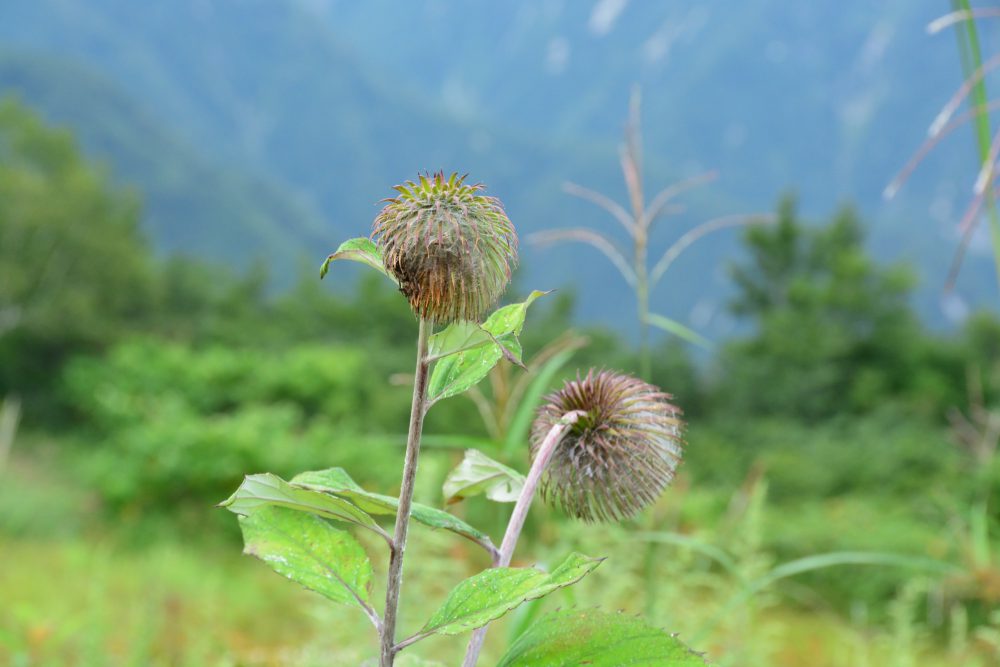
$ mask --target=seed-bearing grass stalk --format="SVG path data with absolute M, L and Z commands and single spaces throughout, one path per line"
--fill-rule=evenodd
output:
M 424 319 L 419 319 L 417 357 L 406 452 L 398 507 L 391 547 L 384 616 L 381 632 L 380 667 L 391 667 L 395 654 L 395 632 L 402 581 L 402 572 L 420 445 L 423 423 L 427 408 L 427 386 L 429 370 L 428 353 L 428 342 L 432 326 Z
M 934 34 L 955 25 L 959 53 L 965 80 L 936 116 L 928 131 L 928 138 L 883 192 L 885 199 L 891 199 L 918 165 L 944 137 L 966 122 L 973 122 L 979 165 L 979 171 L 973 190 L 973 196 L 957 228 L 961 237 L 953 256 L 945 284 L 946 292 L 954 287 L 982 210 L 986 208 L 997 279 L 1000 285 L 1000 212 L 997 208 L 995 182 L 998 169 L 997 155 L 1000 148 L 1000 132 L 992 136 L 989 114 L 996 109 L 1000 101 L 988 99 L 985 83 L 986 75 L 1000 67 L 1000 53 L 983 62 L 976 19 L 1000 16 L 1000 10 L 993 8 L 972 8 L 967 0 L 951 0 L 952 12 L 933 21 L 926 27 L 929 33 Z M 952 118 L 966 98 L 971 98 L 971 110 L 957 119 Z
M 979 114 L 975 120 L 977 146 L 982 170 L 987 175 L 984 186 L 986 206 L 988 212 L 993 254 L 998 283 L 1000 286 L 1000 218 L 992 185 L 995 169 L 994 161 L 990 158 L 991 150 L 991 132 L 989 115 Z M 957 33 L 964 71 L 967 77 L 973 72 L 982 68 L 982 57 L 977 28 L 975 20 L 967 20 L 965 24 L 964 39 L 961 32 Z M 975 82 L 972 89 L 972 98 L 975 105 L 981 107 L 988 103 L 984 79 L 981 75 Z M 952 0 L 953 8 L 971 14 L 972 11 L 968 0 Z M 958 264 L 953 267 L 949 283 L 953 281 L 961 261 L 959 254 Z M 967 242 L 963 242 L 959 249 L 964 252 Z
M 707 172 L 668 186 L 660 191 L 647 203 L 645 196 L 641 151 L 640 102 L 639 89 L 635 88 L 630 99 L 629 116 L 625 131 L 625 139 L 620 152 L 620 163 L 627 190 L 630 210 L 601 193 L 573 183 L 565 183 L 564 191 L 597 205 L 613 216 L 625 229 L 631 241 L 631 248 L 624 250 L 604 233 L 584 228 L 556 229 L 536 233 L 530 238 L 538 244 L 581 242 L 595 247 L 609 259 L 635 294 L 639 334 L 639 375 L 648 382 L 651 378 L 652 366 L 649 326 L 653 326 L 694 344 L 706 347 L 710 344 L 703 336 L 677 321 L 650 311 L 650 293 L 674 261 L 693 243 L 707 234 L 728 227 L 773 221 L 771 214 L 725 216 L 702 223 L 678 238 L 651 267 L 649 260 L 649 240 L 657 221 L 664 216 L 684 210 L 673 203 L 678 196 L 695 187 L 711 182 L 718 175 L 714 172 Z

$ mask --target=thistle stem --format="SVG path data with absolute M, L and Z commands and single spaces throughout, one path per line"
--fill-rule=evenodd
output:
M 637 282 L 636 292 L 639 323 L 639 353 L 640 377 L 650 383 L 652 374 L 651 361 L 651 353 L 649 343 L 649 291 L 645 267 L 637 263 L 636 267 L 640 276 Z
M 505 567 L 509 566 L 517 543 L 540 480 L 566 430 L 584 413 L 580 411 L 572 411 L 565 414 L 562 419 L 551 428 L 540 446 L 510 518 L 494 567 Z M 488 629 L 488 625 L 475 630 L 468 644 L 467 652 L 461 667 L 474 667 L 481 651 Z
M 402 569 L 414 488 L 423 422 L 427 407 L 427 389 L 429 365 L 428 347 L 431 325 L 422 318 L 419 323 L 415 377 L 405 460 L 394 533 L 391 547 L 383 626 L 381 636 L 380 667 L 392 667 L 396 651 L 395 644 L 395 632 L 400 592 L 402 583 Z

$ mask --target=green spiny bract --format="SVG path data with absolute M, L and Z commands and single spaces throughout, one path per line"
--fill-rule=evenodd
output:
M 655 500 L 671 480 L 681 459 L 683 423 L 679 417 L 681 411 L 667 401 L 671 396 L 636 378 L 615 372 L 590 370 L 585 377 L 566 382 L 563 388 L 547 397 L 532 426 L 531 453 L 534 458 L 546 434 L 567 412 L 578 410 L 585 412 L 568 430 L 554 452 L 541 485 L 542 497 L 560 506 L 568 513 L 587 522 L 621 520 L 632 516 Z
M 494 305 L 506 288 L 517 260 L 517 239 L 514 228 L 498 199 L 480 194 L 484 187 L 480 184 L 466 185 L 464 176 L 453 174 L 448 179 L 440 172 L 430 177 L 421 174 L 417 182 L 410 181 L 395 187 L 400 195 L 389 199 L 373 223 L 372 236 L 381 252 L 385 267 L 398 281 L 401 291 L 418 317 L 440 325 L 459 320 L 478 320 Z

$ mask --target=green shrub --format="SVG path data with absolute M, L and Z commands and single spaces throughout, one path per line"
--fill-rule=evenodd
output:
M 386 456 L 372 456 L 372 450 L 358 444 L 372 435 L 364 431 L 365 418 L 377 413 L 380 423 L 405 427 L 407 399 L 371 371 L 368 356 L 360 349 L 344 346 L 304 345 L 280 352 L 212 347 L 197 349 L 178 344 L 138 340 L 119 345 L 102 358 L 79 358 L 67 368 L 64 385 L 69 404 L 84 423 L 83 471 L 104 499 L 113 505 L 169 506 L 184 501 L 215 502 L 247 471 L 287 472 L 324 465 L 347 455 L 363 460 L 368 476 L 377 478 L 381 461 L 396 466 L 397 450 Z

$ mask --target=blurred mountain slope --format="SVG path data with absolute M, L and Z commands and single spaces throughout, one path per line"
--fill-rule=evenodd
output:
M 315 209 L 265 179 L 214 163 L 203 153 L 155 120 L 139 103 L 101 75 L 69 61 L 31 54 L 0 51 L 0 90 L 11 93 L 41 112 L 50 123 L 73 128 L 86 150 L 108 162 L 117 180 L 141 191 L 146 213 L 146 227 L 157 247 L 164 250 L 182 250 L 243 265 L 259 256 L 287 266 L 301 259 L 306 244 L 315 244 L 323 235 L 322 220 Z
M 572 224 L 607 225 L 602 214 L 559 193 L 561 181 L 571 179 L 624 198 L 615 152 L 632 81 L 643 84 L 648 189 L 706 169 L 719 168 L 721 181 L 687 201 L 687 214 L 664 226 L 658 246 L 702 219 L 727 212 L 769 209 L 786 188 L 798 190 L 806 215 L 824 215 L 839 201 L 854 199 L 867 220 L 873 221 L 872 244 L 882 258 L 916 260 L 924 283 L 922 311 L 932 313 L 974 170 L 971 137 L 961 133 L 930 159 L 898 201 L 883 204 L 879 191 L 918 144 L 933 113 L 958 83 L 959 69 L 952 40 L 926 37 L 922 27 L 938 8 L 905 1 L 789 4 L 766 0 L 679 3 L 522 1 L 509 3 L 300 0 L 292 2 L 200 0 L 38 0 L 0 5 L 0 45 L 76 62 L 114 83 L 154 122 L 214 165 L 259 175 L 275 190 L 328 218 L 321 227 L 307 213 L 296 224 L 284 219 L 267 233 L 318 258 L 338 239 L 365 231 L 387 187 L 425 169 L 466 170 L 504 200 L 522 232 Z M 631 307 L 619 278 L 590 249 L 525 249 L 526 285 L 549 287 L 574 283 L 587 298 L 583 313 L 627 324 Z M 654 308 L 685 318 L 697 309 L 707 325 L 722 303 L 728 284 L 722 260 L 734 247 L 732 233 L 707 240 L 673 268 L 668 279 L 697 289 L 666 289 L 654 296 Z M 180 219 L 152 223 L 166 247 L 228 246 L 239 229 L 202 226 L 193 234 Z M 962 285 L 972 300 L 991 296 L 990 266 L 974 246 Z M 68 117 L 64 120 L 86 136 L 91 120 Z M 254 243 L 269 256 L 271 242 Z
M 517 2 L 418 2 L 315 0 L 307 3 L 355 52 L 442 103 L 490 123 L 571 138 L 594 137 L 617 141 L 622 122 L 622 110 L 632 82 L 643 84 L 647 140 L 652 151 L 678 162 L 697 162 L 726 170 L 745 197 L 759 193 L 762 181 L 776 187 L 794 183 L 807 199 L 820 197 L 824 206 L 846 195 L 874 201 L 908 145 L 918 142 L 935 111 L 958 84 L 959 71 L 954 46 L 947 35 L 931 38 L 923 31 L 927 21 L 946 10 L 946 3 L 917 3 L 907 0 L 790 3 L 762 0 L 654 3 L 622 0 Z M 372 39 L 382 33 L 394 39 Z

